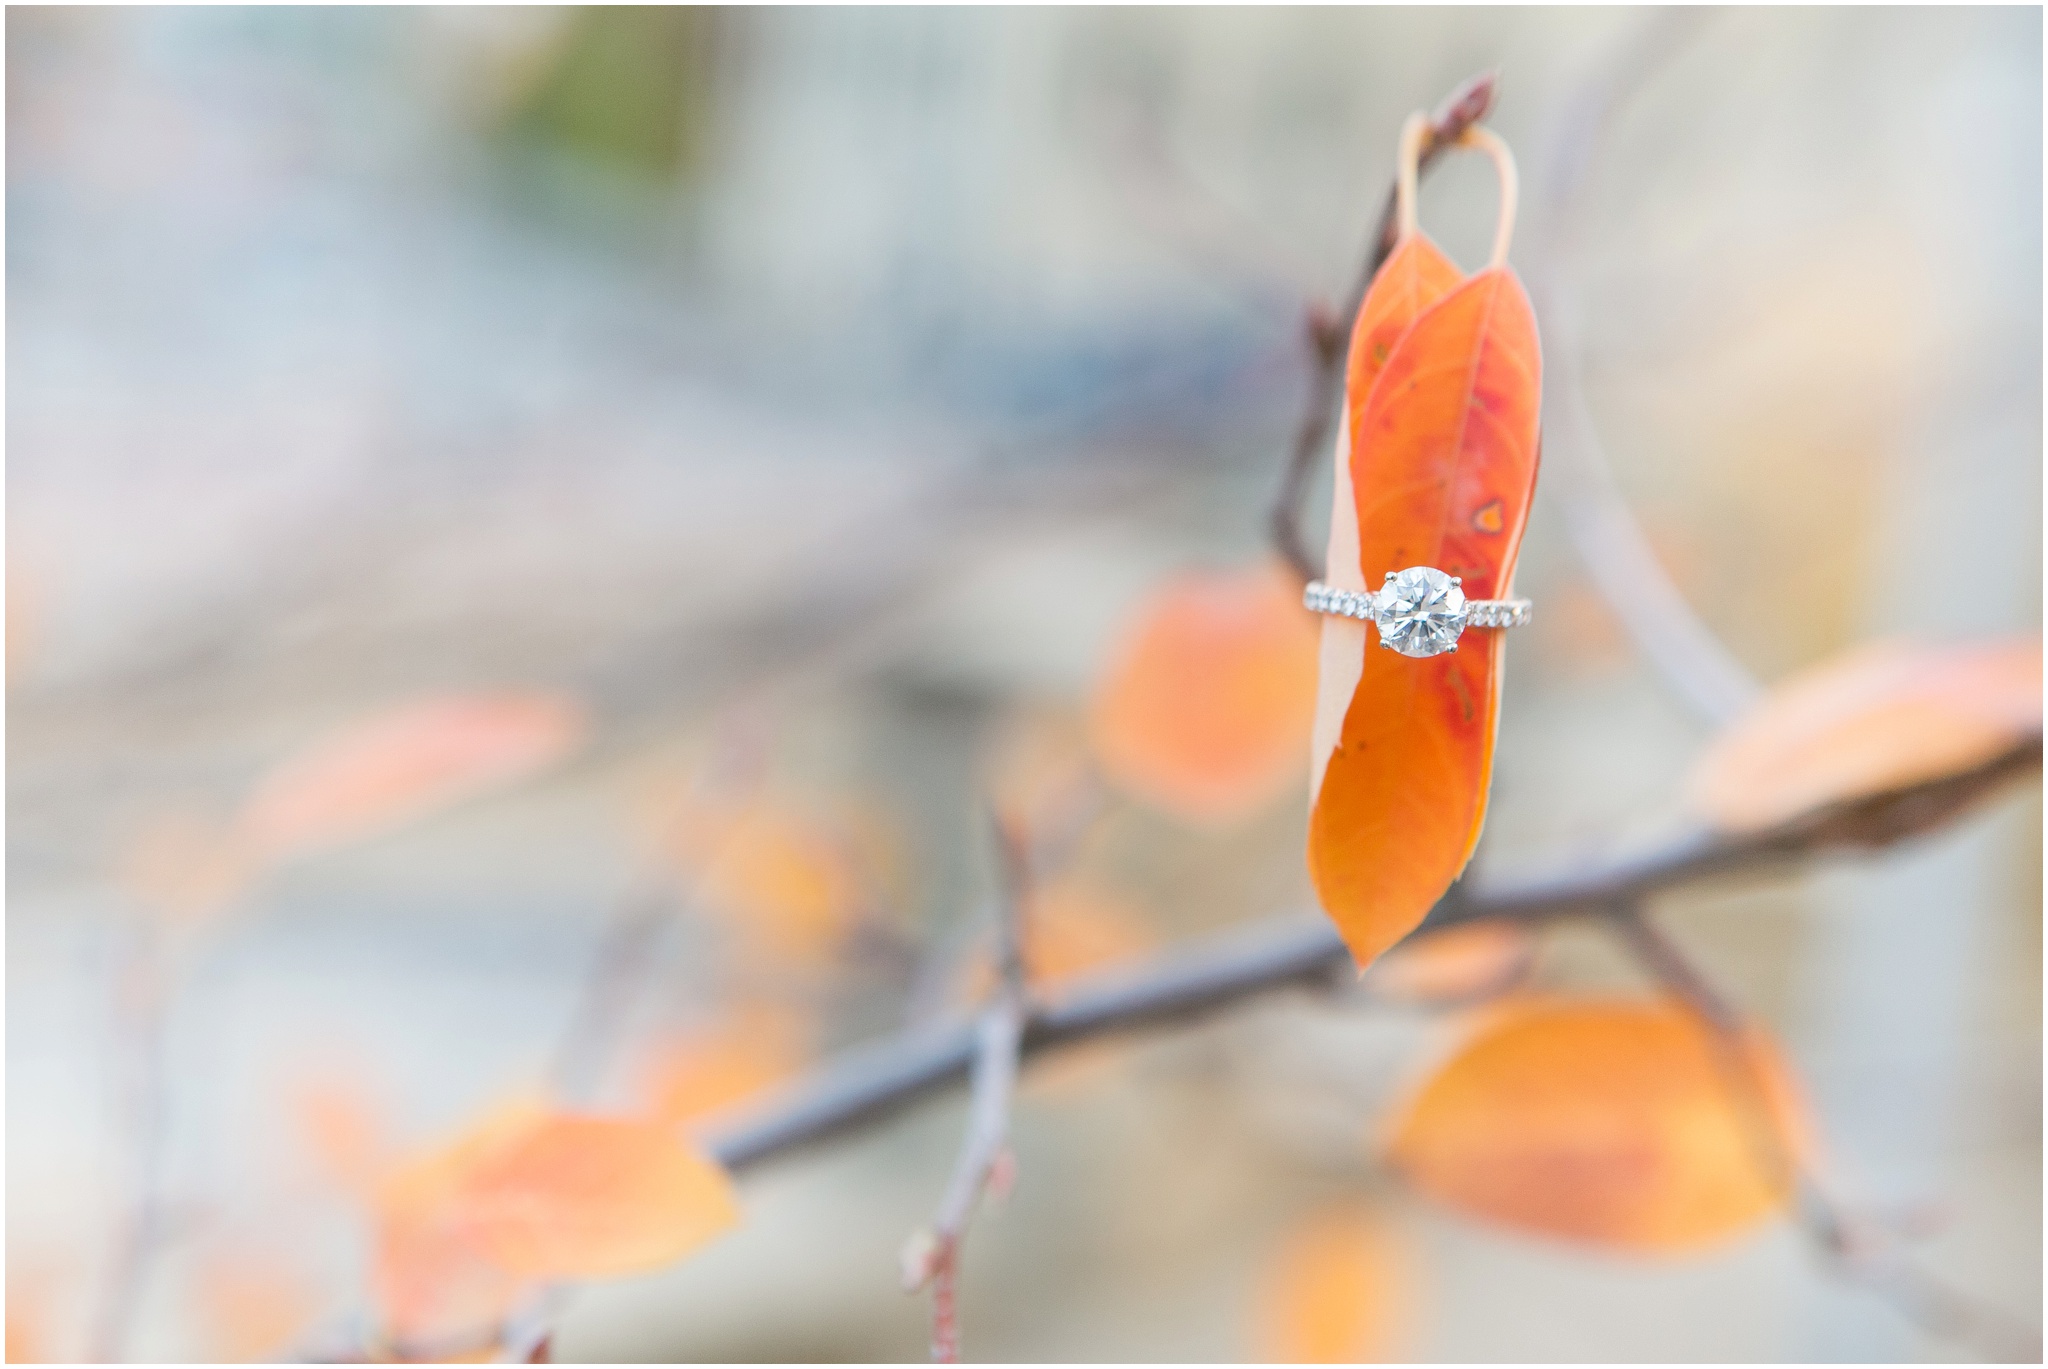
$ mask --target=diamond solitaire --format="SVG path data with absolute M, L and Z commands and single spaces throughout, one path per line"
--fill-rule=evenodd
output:
M 1459 579 L 1430 567 L 1414 567 L 1390 574 L 1376 597 L 1374 618 L 1382 646 L 1410 657 L 1427 657 L 1455 650 L 1466 623 L 1466 602 Z
M 1379 593 L 1347 591 L 1311 581 L 1304 595 L 1305 606 L 1317 612 L 1375 622 L 1382 646 L 1413 659 L 1456 651 L 1460 635 L 1468 628 L 1503 628 L 1524 625 L 1533 617 L 1529 600 L 1467 600 L 1463 594 L 1460 580 L 1432 567 L 1413 567 L 1388 574 Z

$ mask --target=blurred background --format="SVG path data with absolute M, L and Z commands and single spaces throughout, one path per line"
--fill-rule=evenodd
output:
M 12 9 L 7 14 L 7 1283 L 16 1354 L 86 1355 L 119 1277 L 138 1167 L 158 1175 L 160 1234 L 124 1348 L 135 1358 L 265 1357 L 347 1336 L 367 1317 L 367 1229 L 336 1153 L 413 1152 L 549 1075 L 620 910 L 693 859 L 676 811 L 738 802 L 828 887 L 760 895 L 826 926 L 763 954 L 696 898 L 651 929 L 587 1101 L 621 1111 L 684 1095 L 719 1031 L 783 1043 L 738 1071 L 756 1081 L 935 1011 L 993 887 L 979 797 L 1079 748 L 1089 699 L 1143 598 L 1180 570 L 1256 566 L 1308 373 L 1303 308 L 1347 289 L 1391 177 L 1399 122 L 1480 69 L 1501 72 L 1494 123 L 1523 161 L 1522 271 L 1572 319 L 1586 406 L 1650 546 L 1738 663 L 1766 683 L 1871 636 L 2027 631 L 2041 619 L 2042 37 L 2038 10 L 1436 10 Z M 961 1297 L 970 1357 L 1021 1360 L 1256 1359 L 1264 1283 L 1286 1230 L 1335 1200 L 1368 1203 L 1398 1256 L 1386 1354 L 1430 1360 L 1910 1360 L 1962 1354 L 1826 1272 L 1782 1225 L 1695 1260 L 1628 1261 L 1487 1231 L 1403 1194 L 1362 1143 L 1384 1102 L 1450 1041 L 1458 1017 L 1368 999 L 1286 997 L 1042 1072 L 1019 1104 L 1016 1197 L 976 1229 Z M 2042 1283 L 2039 790 L 1902 853 L 1754 887 L 1667 900 L 1671 931 L 1784 1039 L 1812 1088 L 1844 1193 L 1871 1211 L 1920 1213 L 1925 1263 L 2037 1327 Z M 896 1249 L 937 1201 L 965 1112 L 958 1097 L 746 1176 L 744 1227 L 670 1271 L 575 1291 L 554 1344 L 561 1359 L 921 1359 L 926 1308 L 897 1289 Z M 1484 871 L 1535 872 L 1626 850 L 1682 823 L 1681 781 L 1712 726 L 1639 655 L 1587 576 L 1551 490 L 1531 516 L 1519 583 L 1544 610 L 1514 641 Z M 521 781 L 285 864 L 227 898 L 208 896 L 204 836 L 308 743 L 413 700 L 516 689 L 586 720 Z M 1094 900 L 1113 956 L 1309 905 L 1301 792 L 1208 827 L 1112 796 L 1061 873 Z M 1462 157 L 1428 181 L 1422 222 L 1469 267 L 1492 237 L 1492 174 Z M 1640 983 L 1599 941 L 1562 929 L 1544 942 L 1538 974 L 1561 987 Z M 138 1001 L 162 991 L 161 1098 L 136 1102 Z M 1619 70 L 1636 85 L 1586 139 L 1573 111 Z M 1571 234 L 1547 188 L 1583 154 Z

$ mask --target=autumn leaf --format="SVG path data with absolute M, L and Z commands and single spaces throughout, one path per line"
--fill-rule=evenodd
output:
M 4 1330 L 4 1355 L 8 1363 L 52 1362 L 58 1357 L 53 1354 L 50 1309 L 55 1293 L 54 1280 L 46 1270 L 25 1271 L 18 1259 L 10 1262 L 6 1277 L 6 1300 Z
M 1511 269 L 1499 267 L 1480 272 L 1421 308 L 1363 394 L 1351 390 L 1337 454 L 1340 490 L 1334 515 L 1326 582 L 1342 588 L 1374 589 L 1389 571 L 1427 565 L 1461 578 L 1468 598 L 1507 598 L 1536 473 L 1540 369 L 1538 339 L 1527 298 Z M 1367 648 L 1371 630 L 1352 620 L 1327 618 L 1323 630 L 1308 860 L 1319 896 L 1362 968 L 1413 929 L 1468 862 L 1483 825 L 1498 716 L 1503 632 L 1473 630 L 1454 653 L 1419 659 Z M 1358 337 L 1367 348 L 1444 278 L 1440 270 L 1412 268 L 1405 277 L 1380 274 L 1361 309 L 1361 323 L 1381 318 Z M 1354 357 L 1352 376 L 1373 374 Z
M 528 1103 L 503 1107 L 449 1146 L 406 1166 L 387 1181 L 379 1198 L 378 1286 L 394 1338 L 404 1340 L 490 1322 L 533 1285 L 549 1281 L 617 1276 L 650 1270 L 679 1259 L 736 1223 L 738 1210 L 730 1181 L 722 1170 L 658 1123 L 561 1113 Z
M 5 1317 L 5 1358 L 8 1363 L 30 1363 L 45 1362 L 43 1327 L 39 1311 L 32 1307 L 17 1310 L 10 1306 Z
M 291 1100 L 299 1133 L 322 1177 L 345 1192 L 363 1194 L 371 1193 L 388 1166 L 384 1119 L 376 1100 L 356 1081 L 336 1076 L 305 1081 L 292 1090 Z
M 1358 402 L 1346 404 L 1347 423 L 1353 428 L 1354 447 L 1358 439 L 1355 430 L 1363 417 L 1365 399 L 1399 341 L 1419 315 L 1461 284 L 1465 275 L 1426 235 L 1418 232 L 1401 241 L 1376 275 L 1355 323 L 1346 368 L 1346 392 Z
M 42 599 L 40 582 L 20 561 L 9 560 L 5 576 L 4 669 L 6 682 L 13 683 L 26 679 L 42 641 Z
M 1810 1149 L 1788 1071 L 1771 1042 L 1752 1031 L 1740 1056 L 1727 1051 L 1687 1007 L 1673 1002 L 1536 1000 L 1501 1007 L 1419 1091 L 1390 1124 L 1389 1160 L 1421 1191 L 1459 1212 L 1527 1232 L 1637 1252 L 1682 1253 L 1727 1240 L 1784 1208 L 1791 1191 L 1794 1159 Z
M 1287 1232 L 1262 1281 L 1254 1332 L 1253 1359 L 1273 1363 L 1350 1363 L 1394 1360 L 1413 1280 L 1401 1250 L 1381 1220 L 1362 1203 L 1342 1203 L 1315 1212 Z
M 807 1060 L 804 1025 L 793 1013 L 756 1004 L 735 1013 L 729 1021 L 661 1047 L 648 1074 L 653 1116 L 668 1124 L 696 1126 L 795 1077 Z
M 1405 941 L 1375 962 L 1364 983 L 1380 997 L 1408 1004 L 1453 1003 L 1503 992 L 1521 979 L 1533 963 L 1537 939 L 1529 928 L 1501 920 L 1477 922 Z
M 159 912 L 179 926 L 197 927 L 225 913 L 250 884 L 258 868 L 254 853 L 235 831 L 186 809 L 166 809 L 151 814 L 130 839 L 123 855 L 119 876 L 124 888 L 144 905 Z
M 695 893 L 706 910 L 728 922 L 755 948 L 784 959 L 825 959 L 839 951 L 857 911 L 858 884 L 843 834 L 810 816 L 765 797 L 730 808 L 705 805 L 684 825 L 674 847 L 679 866 L 695 877 Z
M 1027 901 L 1023 923 L 1022 954 L 1027 981 L 1037 990 L 1056 997 L 1061 982 L 1140 957 L 1155 947 L 1158 940 L 1127 901 L 1079 877 L 1068 877 L 1034 890 Z M 969 1004 L 983 1001 L 994 987 L 995 973 L 988 953 L 971 960 L 960 997 Z
M 1370 591 L 1360 553 L 1360 529 L 1350 453 L 1361 447 L 1359 430 L 1374 383 L 1396 344 L 1423 311 L 1459 285 L 1463 275 L 1424 235 L 1418 233 L 1403 241 L 1384 264 L 1362 302 L 1347 360 L 1345 414 L 1334 461 L 1334 483 L 1324 582 L 1335 588 L 1361 594 Z M 1312 793 L 1318 793 L 1358 687 L 1369 639 L 1366 624 L 1350 618 L 1326 615 L 1321 622 L 1317 700 L 1312 739 Z
M 316 1297 L 305 1280 L 272 1257 L 259 1258 L 246 1253 L 217 1254 L 199 1265 L 197 1307 L 210 1333 L 210 1344 L 225 1360 L 236 1361 L 276 1361 L 309 1324 L 318 1310 Z
M 286 858 L 356 840 L 532 774 L 563 759 L 581 744 L 588 726 L 583 708 L 573 700 L 553 694 L 506 693 L 450 696 L 416 701 L 369 717 L 320 740 L 270 773 L 259 785 L 240 813 L 240 832 L 255 850 L 270 859 Z
M 1735 832 L 1765 828 L 1820 808 L 1968 771 L 2042 731 L 2042 645 L 2038 635 L 1970 644 L 1930 645 L 1893 641 L 1873 643 L 1792 676 L 1721 734 L 1701 757 L 1689 782 L 1690 801 L 1717 827 Z
M 984 787 L 1007 825 L 1019 831 L 1035 833 L 1062 828 L 1088 816 L 1099 791 L 1084 729 L 1071 717 L 1046 713 L 1027 713 L 1008 719 L 986 765 Z
M 1228 572 L 1179 574 L 1153 594 L 1137 612 L 1123 648 L 1095 692 L 1090 731 L 1104 776 L 1128 792 L 1191 824 L 1216 825 L 1238 822 L 1297 782 L 1314 710 L 1316 668 L 1315 623 L 1300 603 L 1298 586 L 1275 566 Z

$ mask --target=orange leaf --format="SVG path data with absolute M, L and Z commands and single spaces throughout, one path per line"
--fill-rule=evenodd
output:
M 76 1338 L 90 1328 L 79 1324 L 76 1293 L 81 1286 L 90 1289 L 90 1282 L 81 1280 L 73 1256 L 55 1251 L 32 1252 L 21 1247 L 26 1243 L 10 1240 L 5 1263 L 5 1360 L 10 1363 L 74 1363 L 82 1358 L 76 1351 Z
M 679 839 L 681 862 L 698 875 L 697 893 L 708 910 L 731 921 L 751 942 L 777 956 L 815 957 L 836 952 L 850 928 L 859 890 L 840 834 L 804 816 L 763 799 L 731 812 L 713 809 L 700 812 L 686 824 Z
M 123 858 L 121 875 L 124 886 L 142 902 L 187 926 L 206 922 L 228 910 L 256 873 L 253 855 L 235 833 L 190 811 L 166 810 L 153 814 L 131 840 Z
M 242 811 L 240 827 L 258 851 L 274 859 L 345 843 L 527 776 L 562 759 L 581 744 L 588 724 L 582 707 L 571 699 L 551 694 L 456 695 L 418 701 L 370 717 L 320 741 L 274 770 L 256 789 Z
M 1508 268 L 1479 272 L 1424 309 L 1399 339 L 1366 395 L 1350 392 L 1337 461 L 1353 497 L 1336 503 L 1326 581 L 1343 588 L 1374 589 L 1387 572 L 1426 565 L 1463 578 L 1463 591 L 1472 598 L 1508 597 L 1537 466 L 1540 359 L 1534 320 L 1520 283 Z M 1356 621 L 1328 617 L 1324 622 L 1308 860 L 1321 900 L 1363 967 L 1416 926 L 1468 861 L 1483 824 L 1497 722 L 1503 632 L 1470 631 L 1458 652 L 1418 660 L 1368 647 L 1368 629 Z M 1360 319 L 1388 309 L 1382 291 L 1415 298 L 1412 284 L 1398 278 L 1376 280 Z
M 1465 1000 L 1505 991 L 1525 975 L 1535 955 L 1535 937 L 1528 928 L 1503 921 L 1486 921 L 1435 933 L 1400 944 L 1375 963 L 1366 982 L 1381 997 L 1404 1002 L 1427 1003 Z
M 2042 730 L 2042 645 L 2038 635 L 1962 646 L 1922 646 L 1893 641 L 1870 644 L 1788 678 L 1714 741 L 1696 767 L 1690 785 L 1691 800 L 1719 828 L 1741 831 L 1767 827 L 1821 807 L 1967 771 Z
M 990 793 L 995 808 L 1015 830 L 1035 833 L 1064 826 L 1087 811 L 1098 789 L 1084 731 L 1069 717 L 1035 713 L 1009 719 L 985 768 L 984 788 Z
M 1287 1234 L 1264 1279 L 1256 1322 L 1254 1360 L 1281 1363 L 1352 1363 L 1395 1360 L 1396 1331 L 1410 1297 L 1410 1278 L 1393 1237 L 1364 1205 L 1348 1203 L 1318 1211 Z
M 303 1331 L 317 1312 L 316 1298 L 305 1282 L 271 1259 L 259 1261 L 247 1255 L 213 1257 L 200 1266 L 198 1306 L 211 1332 L 211 1343 L 224 1359 L 235 1361 L 276 1360 Z
M 41 597 L 37 581 L 19 561 L 10 561 L 5 574 L 4 677 L 9 684 L 26 679 L 41 644 Z
M 695 1124 L 753 1098 L 794 1076 L 806 1061 L 801 1023 L 788 1013 L 753 1006 L 716 1029 L 684 1039 L 660 1052 L 651 1073 L 655 1116 L 671 1125 Z
M 1126 901 L 1086 883 L 1070 879 L 1042 887 L 1031 896 L 1022 956 L 1029 978 L 1045 986 L 1145 954 L 1156 944 L 1156 938 Z
M 32 1307 L 16 1310 L 10 1306 L 5 1319 L 5 1357 L 8 1363 L 29 1363 L 44 1362 L 42 1318 L 38 1310 Z
M 306 1083 L 295 1090 L 293 1099 L 301 1135 L 324 1177 L 346 1192 L 365 1194 L 373 1190 L 387 1163 L 382 1111 L 368 1091 L 345 1077 Z
M 49 1361 L 48 1310 L 40 1295 L 45 1291 L 39 1286 L 31 1292 L 23 1279 L 9 1277 L 4 1328 L 4 1355 L 8 1363 L 36 1363 Z
M 1155 947 L 1157 939 L 1127 902 L 1080 879 L 1069 878 L 1033 891 L 1024 920 L 1023 960 L 1027 979 L 1037 988 L 1055 993 L 1059 982 L 1138 957 Z M 982 1001 L 994 986 L 994 968 L 986 952 L 972 960 L 962 996 L 968 1003 Z
M 726 1173 L 659 1124 L 560 1113 L 525 1104 L 499 1110 L 452 1145 L 405 1168 L 387 1183 L 380 1203 L 379 1286 L 395 1337 L 404 1339 L 490 1321 L 528 1287 L 547 1281 L 615 1276 L 650 1270 L 680 1258 L 733 1225 L 739 1212 Z
M 1347 416 L 1354 430 L 1362 417 L 1366 396 L 1403 335 L 1421 313 L 1463 283 L 1463 273 L 1426 235 L 1418 232 L 1402 241 L 1377 273 L 1354 325 L 1346 366 Z
M 1790 1193 L 1792 1159 L 1806 1151 L 1805 1130 L 1786 1067 L 1766 1037 L 1752 1032 L 1741 1062 L 1729 1056 L 1689 1010 L 1670 1002 L 1532 1000 L 1500 1009 L 1418 1093 L 1392 1124 L 1389 1158 L 1420 1190 L 1460 1212 L 1532 1233 L 1645 1252 L 1683 1252 L 1730 1238 L 1784 1206 Z
M 1350 454 L 1362 446 L 1359 429 L 1373 385 L 1395 346 L 1421 313 L 1461 283 L 1461 273 L 1424 234 L 1417 233 L 1401 243 L 1376 275 L 1355 321 L 1347 364 L 1345 415 L 1334 460 L 1334 484 L 1325 583 L 1354 593 L 1372 590 L 1360 561 L 1358 512 Z M 1348 618 L 1324 617 L 1321 626 L 1319 681 L 1312 747 L 1314 786 L 1319 787 L 1357 687 L 1368 639 L 1365 624 Z
M 1239 820 L 1278 796 L 1293 781 L 1308 741 L 1315 693 L 1315 625 L 1300 603 L 1298 585 L 1273 566 L 1222 573 L 1188 573 L 1173 578 L 1141 607 L 1124 649 L 1098 688 L 1092 712 L 1092 734 L 1104 774 L 1124 789 L 1187 821 L 1217 825 Z

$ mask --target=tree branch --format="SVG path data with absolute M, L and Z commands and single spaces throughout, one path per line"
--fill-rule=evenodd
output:
M 2041 738 L 2038 732 L 1972 770 L 1836 805 L 1762 831 L 1745 834 L 1689 833 L 1644 854 L 1565 874 L 1466 891 L 1456 886 L 1416 930 L 1415 937 L 1478 921 L 1507 920 L 1531 924 L 1600 914 L 1672 890 L 1726 877 L 1755 877 L 1832 853 L 1877 850 L 1938 829 L 2041 764 Z M 1019 1048 L 1025 1058 L 1081 1040 L 1199 1017 L 1279 989 L 1348 983 L 1352 960 L 1329 920 L 1315 914 L 1278 916 L 1117 973 L 1092 977 L 1028 1016 Z M 967 1076 L 978 1049 L 973 1021 L 956 1022 L 856 1048 L 765 1103 L 763 1109 L 711 1138 L 710 1151 L 728 1168 L 739 1170 L 876 1121 Z
M 969 1125 L 955 1168 L 931 1226 L 913 1236 L 902 1255 L 905 1290 L 913 1293 L 929 1285 L 933 1290 L 932 1359 L 941 1363 L 958 1363 L 957 1272 L 961 1244 L 983 1193 L 993 1186 L 1008 1187 L 997 1176 L 1007 1170 L 1009 1118 L 1028 1010 L 1022 927 L 1029 884 L 1029 854 L 1023 837 L 1009 830 L 998 815 L 992 823 L 1003 868 L 1003 892 L 997 903 L 997 985 L 976 1026 Z
M 1792 1192 L 1794 1220 L 1805 1235 L 1840 1274 L 1875 1294 L 1924 1331 L 1974 1347 L 1988 1359 L 2024 1362 L 2040 1358 L 2040 1338 L 2033 1330 L 1992 1305 L 1926 1271 L 1901 1253 L 1898 1235 L 1849 1210 L 1830 1194 L 1807 1160 L 1788 1143 L 1752 1054 L 1751 1041 L 1740 1010 L 1699 972 L 1685 952 L 1646 917 L 1638 904 L 1624 904 L 1611 909 L 1608 924 L 1638 962 L 1710 1030 L 1761 1167 Z
M 1317 461 L 1326 455 L 1336 410 L 1341 401 L 1352 328 L 1370 284 L 1397 243 L 1397 193 L 1390 188 L 1360 274 L 1341 308 L 1333 315 L 1318 305 L 1310 308 L 1306 324 L 1313 361 L 1306 406 L 1269 524 L 1276 549 L 1303 581 L 1313 580 L 1321 573 L 1303 537 L 1300 520 Z M 1426 170 L 1442 151 L 1491 110 L 1497 75 L 1487 71 L 1456 88 L 1434 115 L 1420 153 L 1419 170 Z

